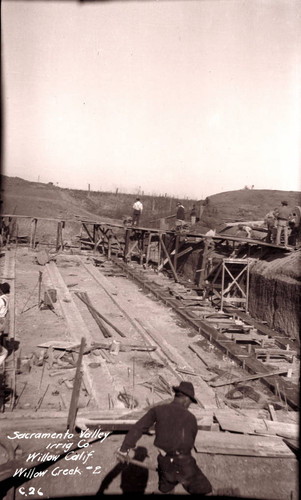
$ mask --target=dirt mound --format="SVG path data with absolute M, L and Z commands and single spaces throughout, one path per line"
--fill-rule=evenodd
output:
M 201 218 L 201 222 L 213 229 L 215 228 L 219 231 L 223 223 L 233 221 L 246 221 L 263 220 L 266 214 L 272 209 L 280 205 L 281 201 L 285 199 L 291 208 L 301 205 L 301 193 L 297 191 L 263 190 L 252 190 L 242 189 L 244 190 L 232 191 L 216 194 L 207 198 L 203 203 L 204 207 L 203 213 Z

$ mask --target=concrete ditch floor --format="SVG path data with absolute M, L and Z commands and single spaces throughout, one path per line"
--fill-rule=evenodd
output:
M 70 334 L 59 303 L 55 303 L 55 310 L 37 308 L 38 293 L 37 284 L 39 271 L 43 272 L 43 290 L 54 288 L 44 267 L 36 264 L 36 252 L 21 247 L 16 250 L 15 314 L 16 340 L 19 344 L 20 368 L 16 378 L 16 396 L 14 410 L 10 411 L 9 390 L 6 404 L 1 410 L 8 414 L 5 426 L 7 434 L 16 431 L 13 421 L 14 415 L 22 411 L 31 412 L 68 410 L 71 397 L 71 389 L 64 383 L 58 382 L 62 377 L 50 377 L 51 369 L 48 360 L 45 366 L 33 363 L 32 353 L 37 360 L 41 351 L 38 344 L 51 340 L 70 341 Z M 28 494 L 31 488 L 31 498 L 40 498 L 39 487 L 45 498 L 63 496 L 94 495 L 107 484 L 104 494 L 122 494 L 125 487 L 129 493 L 144 489 L 147 494 L 157 490 L 157 473 L 149 470 L 147 479 L 145 469 L 122 470 L 117 466 L 114 452 L 121 444 L 125 433 L 113 433 L 103 443 L 91 444 L 88 449 L 94 452 L 88 463 L 80 466 L 81 474 L 52 475 L 53 468 L 68 469 L 76 468 L 77 462 L 62 460 L 48 467 L 45 478 L 37 477 L 24 482 L 25 490 L 20 489 L 15 479 L 16 498 L 24 498 L 24 491 Z M 267 458 L 201 454 L 197 453 L 197 462 L 212 483 L 215 492 L 223 490 L 222 496 L 235 496 L 239 498 L 286 499 L 297 498 L 298 489 L 298 461 L 294 458 Z M 125 277 L 105 276 L 114 291 L 116 299 L 120 298 L 128 313 L 163 336 L 187 362 L 187 368 L 194 370 L 206 380 L 216 375 L 217 370 L 223 370 L 230 375 L 238 375 L 244 372 L 207 342 L 203 343 L 205 364 L 188 347 L 189 343 L 199 338 L 195 331 L 183 324 L 174 313 Z M 146 409 L 149 405 L 170 398 L 170 394 L 152 392 L 141 384 L 151 380 L 155 382 L 160 374 L 171 385 L 178 385 L 180 380 L 172 370 L 156 357 L 144 352 L 120 352 L 118 356 L 111 356 L 113 363 L 105 363 L 111 378 L 102 377 L 99 381 L 102 390 L 96 403 L 82 387 L 79 407 L 89 409 L 112 410 L 125 407 L 116 396 L 124 389 L 137 400 L 137 408 Z M 56 257 L 56 264 L 87 326 L 89 333 L 95 341 L 105 341 L 98 327 L 84 304 L 74 296 L 75 291 L 86 291 L 96 307 L 127 335 L 126 340 L 113 333 L 113 338 L 122 342 L 142 344 L 142 338 L 86 270 L 79 263 L 77 256 L 62 254 Z M 237 410 L 261 418 L 269 418 L 264 400 L 277 404 L 277 398 L 256 380 L 251 386 L 262 396 L 259 403 L 247 397 L 237 402 Z M 21 439 L 14 442 L 26 453 L 47 445 L 46 441 Z M 146 448 L 151 463 L 155 464 L 157 453 L 152 444 L 153 437 L 144 435 L 137 445 Z M 296 413 L 279 406 L 279 419 L 296 423 Z M 215 389 L 220 406 L 227 408 L 226 394 L 230 388 L 226 386 Z M 100 270 L 92 266 L 94 260 L 87 256 L 83 260 L 95 271 L 110 275 L 111 263 L 106 263 Z M 182 378 L 189 379 L 197 386 L 197 378 L 183 375 Z M 49 387 L 38 409 L 37 404 L 47 387 Z M 177 495 L 186 493 L 179 485 L 176 490 Z M 8 459 L 2 451 L 2 464 Z M 8 371 L 7 384 L 12 381 Z M 99 356 L 94 356 L 95 363 L 99 361 Z M 135 369 L 135 384 L 133 384 L 133 373 Z M 10 355 L 6 365 L 10 367 Z M 112 400 L 108 401 L 108 394 L 112 395 Z M 30 460 L 26 467 L 30 469 Z

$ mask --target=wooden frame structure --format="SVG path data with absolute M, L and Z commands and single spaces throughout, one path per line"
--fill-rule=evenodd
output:
M 202 290 L 208 293 L 213 291 L 216 297 L 225 301 L 226 297 L 225 289 L 220 293 L 222 286 L 218 281 L 220 270 L 225 274 L 231 272 L 225 263 L 221 265 L 221 259 L 217 265 L 212 266 L 211 254 L 216 246 L 222 248 L 224 252 L 238 264 L 238 258 L 245 263 L 250 254 L 252 248 L 257 251 L 276 249 L 280 251 L 288 251 L 294 248 L 289 249 L 262 241 L 232 236 L 199 234 L 186 231 L 180 231 L 132 226 L 105 221 L 83 220 L 79 219 L 73 220 L 66 220 L 15 215 L 1 215 L 11 220 L 21 218 L 31 219 L 29 247 L 35 249 L 37 244 L 36 239 L 38 220 L 55 222 L 57 226 L 55 245 L 56 251 L 63 250 L 65 245 L 63 231 L 68 223 L 78 223 L 80 227 L 80 249 L 89 249 L 96 253 L 107 255 L 109 259 L 114 255 L 122 258 L 126 263 L 135 257 L 141 265 L 147 265 L 151 262 L 159 271 L 165 268 L 173 277 L 176 282 L 180 281 L 179 274 L 180 265 L 183 264 L 183 258 L 194 252 L 200 253 L 194 279 L 194 288 Z M 233 287 L 239 289 L 232 275 Z M 247 309 L 248 296 L 244 298 Z
M 249 275 L 250 259 L 230 259 L 223 259 L 222 266 L 222 277 L 221 300 L 220 310 L 223 311 L 223 306 L 224 302 L 231 303 L 237 303 L 244 304 L 246 313 L 248 310 L 249 286 Z M 230 276 L 230 282 L 225 289 L 227 275 Z M 245 277 L 245 284 L 241 283 Z M 235 294 L 230 295 L 231 290 Z M 238 296 L 239 292 L 242 295 Z

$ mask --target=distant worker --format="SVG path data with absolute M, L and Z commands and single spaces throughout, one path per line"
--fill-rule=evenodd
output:
M 190 213 L 191 223 L 192 225 L 196 223 L 196 207 L 194 204 Z
M 133 226 L 138 226 L 139 224 L 140 217 L 142 213 L 143 209 L 143 205 L 138 196 L 133 206 L 133 210 L 132 223 Z
M 9 300 L 7 296 L 10 292 L 10 286 L 7 282 L 0 284 L 0 332 L 3 332 L 6 326 L 7 317 L 8 313 L 9 305 Z
M 252 229 L 248 226 L 240 224 L 238 225 L 238 229 L 236 233 L 236 236 L 244 238 L 251 238 L 252 234 Z
M 301 206 L 297 206 L 292 210 L 292 214 L 289 221 L 289 225 L 290 233 L 288 239 L 289 244 L 295 246 L 300 246 L 301 240 Z
M 196 417 L 187 410 L 191 403 L 197 403 L 194 394 L 194 388 L 191 382 L 182 381 L 178 387 L 173 387 L 175 394 L 174 400 L 170 403 L 152 407 L 128 432 L 117 454 L 118 459 L 126 462 L 130 450 L 134 448 L 143 433 L 148 431 L 155 423 L 155 437 L 154 444 L 159 452 L 158 459 L 159 492 L 165 494 L 173 493 L 175 486 L 180 482 L 188 493 L 206 495 L 212 491 L 212 487 L 209 481 L 199 468 L 194 457 L 191 455 L 198 429 Z
M 276 209 L 274 212 L 274 214 L 277 220 L 277 228 L 276 241 L 276 245 L 280 245 L 281 241 L 282 231 L 284 235 L 284 246 L 288 246 L 288 227 L 291 214 L 287 201 L 282 201 L 281 203 L 281 207 Z
M 277 209 L 273 210 L 272 210 L 266 214 L 264 221 L 267 227 L 268 233 L 267 231 L 266 242 L 269 243 L 273 243 L 273 245 L 276 241 L 276 231 L 277 233 L 276 224 L 276 218 L 273 212 Z
M 176 228 L 181 229 L 185 224 L 185 209 L 182 203 L 178 202 L 177 205 L 176 220 L 175 225 L 176 223 Z

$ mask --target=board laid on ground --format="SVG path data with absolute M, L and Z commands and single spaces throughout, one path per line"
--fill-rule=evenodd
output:
M 218 454 L 225 455 L 253 456 L 270 457 L 295 458 L 295 455 L 283 441 L 280 437 L 270 437 L 228 433 L 229 432 L 212 432 L 200 430 L 197 435 L 195 443 L 195 448 L 198 453 Z

